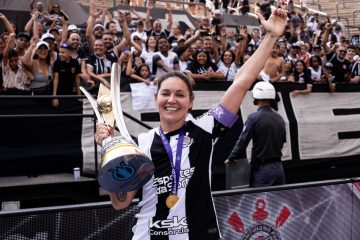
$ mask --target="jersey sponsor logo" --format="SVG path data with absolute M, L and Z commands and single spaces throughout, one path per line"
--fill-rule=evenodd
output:
M 149 231 L 148 231 L 150 235 L 176 235 L 186 233 L 190 232 L 189 231 L 186 217 L 179 219 L 178 216 L 175 216 L 171 219 L 160 220 L 154 221 L 153 221 L 152 217 L 149 221 Z
M 166 176 L 155 178 L 154 179 L 152 186 L 152 187 L 156 188 L 156 194 L 159 194 L 157 195 L 164 193 L 171 192 L 172 184 L 172 176 L 170 175 L 171 176 Z M 195 167 L 191 167 L 193 168 L 185 169 L 181 170 L 180 173 L 180 180 L 178 184 L 178 188 L 186 188 L 190 179 L 192 175 L 195 170 Z

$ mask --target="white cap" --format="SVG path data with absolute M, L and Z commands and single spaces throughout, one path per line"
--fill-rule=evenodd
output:
M 48 48 L 46 49 L 49 49 L 49 46 L 47 42 L 43 41 L 40 41 L 36 44 L 35 49 L 36 47 L 36 51 L 40 46 L 44 45 Z
M 68 31 L 78 30 L 77 26 L 73 24 L 70 24 L 68 27 Z
M 252 94 L 254 99 L 275 99 L 276 92 L 274 87 L 271 83 L 267 82 L 260 82 L 256 83 L 252 90 Z
M 45 41 L 44 40 L 49 38 L 55 40 L 55 39 L 54 35 L 48 32 L 46 33 L 44 33 L 41 37 L 41 41 Z

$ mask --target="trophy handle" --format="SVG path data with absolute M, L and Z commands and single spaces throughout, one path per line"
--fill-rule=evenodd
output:
M 80 90 L 82 91 L 89 101 L 95 113 L 96 117 L 98 121 L 98 122 L 103 123 L 105 123 L 103 118 L 100 113 L 98 109 L 96 100 L 92 97 L 92 96 L 86 89 L 81 86 L 80 85 Z
M 93 97 L 86 89 L 81 86 L 80 85 L 80 89 L 84 94 L 89 101 L 93 109 L 97 119 L 99 123 L 105 123 L 105 122 L 101 114 L 98 109 L 96 100 Z M 101 146 L 103 146 L 113 138 L 110 136 L 109 136 L 102 141 Z
M 133 140 L 128 131 L 125 123 L 121 104 L 120 91 L 120 86 L 121 72 L 117 63 L 113 63 L 112 65 L 111 76 L 111 95 L 113 110 L 114 117 L 118 126 L 121 136 L 122 136 L 132 143 L 136 145 L 136 144 Z

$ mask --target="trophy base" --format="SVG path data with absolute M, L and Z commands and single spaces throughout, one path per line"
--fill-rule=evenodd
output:
M 131 154 L 117 157 L 109 161 L 103 166 L 100 168 L 98 176 L 98 181 L 101 187 L 106 190 L 110 192 L 129 192 L 141 188 L 152 176 L 154 172 L 154 166 L 152 162 L 149 158 L 144 155 L 138 154 Z

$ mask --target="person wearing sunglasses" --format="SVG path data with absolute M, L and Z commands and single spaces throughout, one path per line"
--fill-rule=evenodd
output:
M 339 82 L 349 82 L 350 80 L 350 65 L 351 63 L 345 58 L 346 56 L 347 50 L 345 46 L 340 44 L 335 44 L 336 47 L 332 49 L 331 50 L 327 44 L 329 39 L 329 36 L 333 28 L 332 24 L 331 23 L 327 23 L 325 27 L 325 32 L 323 37 L 322 46 L 326 54 L 326 61 L 332 63 L 333 66 L 334 82 L 338 83 Z

